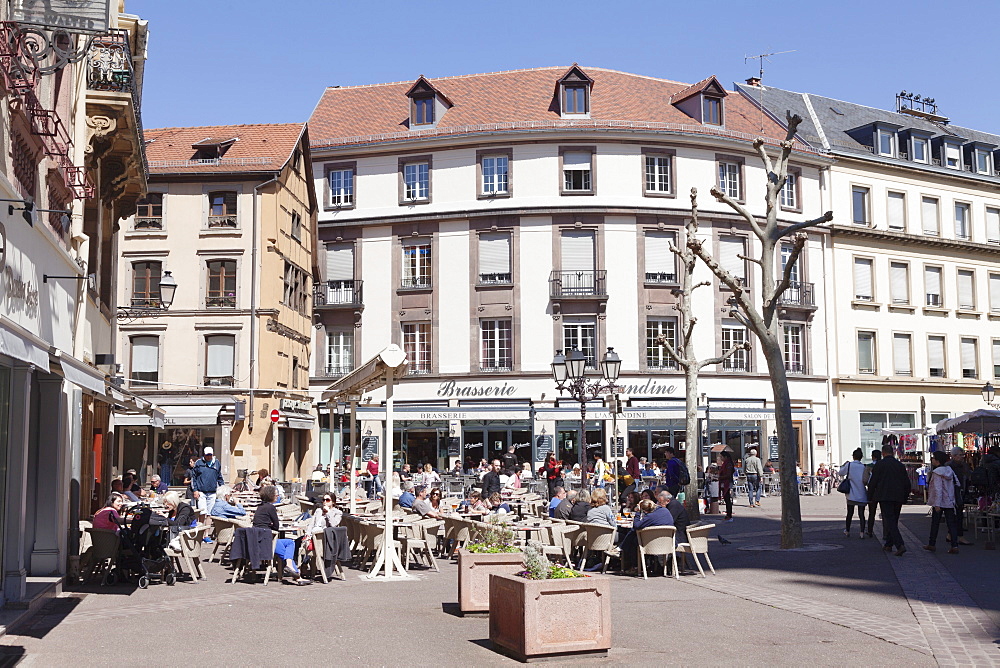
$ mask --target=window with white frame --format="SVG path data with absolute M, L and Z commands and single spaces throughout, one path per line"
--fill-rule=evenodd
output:
M 987 239 L 988 243 L 1000 244 L 1000 208 L 994 207 L 986 207 L 986 225 Z
M 906 226 L 906 197 L 904 192 L 890 191 L 887 194 L 887 217 L 888 228 L 892 230 L 905 230 Z
M 789 209 L 794 209 L 798 208 L 797 188 L 798 183 L 798 174 L 793 172 L 788 172 L 785 182 L 779 194 L 779 205 L 784 208 Z
M 877 370 L 876 362 L 875 331 L 859 331 L 857 335 L 858 374 L 875 374 Z
M 971 232 L 970 215 L 970 205 L 962 202 L 956 202 L 954 206 L 955 226 L 955 235 L 956 239 L 966 240 L 970 239 Z
M 346 330 L 326 330 L 326 347 L 324 375 L 329 376 L 342 376 L 354 369 L 354 335 L 352 331 Z
M 910 304 L 910 293 L 909 264 L 902 262 L 890 262 L 890 296 L 892 304 L 902 305 L 906 305 Z
M 354 169 L 338 169 L 332 170 L 328 173 L 328 181 L 330 197 L 330 204 L 335 207 L 350 206 L 354 203 Z
M 480 321 L 481 345 L 481 351 L 480 366 L 482 371 L 494 372 L 501 371 L 509 371 L 513 369 L 512 340 L 512 324 L 510 319 L 486 319 Z
M 870 188 L 862 186 L 852 186 L 852 220 L 855 225 L 869 226 L 871 224 L 870 207 Z
M 511 259 L 511 232 L 485 232 L 479 235 L 479 284 L 486 285 L 508 284 L 512 283 Z
M 563 347 L 566 354 L 575 348 L 585 355 L 587 368 L 597 369 L 596 348 L 596 324 L 592 321 L 579 321 L 575 322 L 563 322 Z
M 993 378 L 995 379 L 1000 378 L 1000 339 L 993 339 L 991 345 L 991 350 L 993 369 Z
M 409 201 L 421 201 L 429 199 L 430 189 L 430 168 L 428 162 L 415 162 L 403 164 L 403 199 Z
M 402 248 L 402 259 L 401 286 L 405 288 L 427 288 L 431 286 L 431 245 L 430 240 L 422 240 L 404 241 Z
M 912 152 L 912 159 L 916 162 L 927 164 L 929 161 L 929 152 L 928 139 L 921 137 L 913 137 L 911 142 Z
M 648 194 L 670 194 L 673 192 L 671 179 L 671 156 L 667 155 L 646 155 L 644 159 L 645 161 L 645 192 Z
M 973 379 L 978 378 L 978 342 L 976 338 L 968 337 L 961 337 L 960 342 L 960 358 L 962 370 L 962 377 L 966 379 Z
M 993 175 L 992 162 L 992 156 L 990 151 L 985 149 L 976 149 L 975 154 L 976 171 L 981 174 Z
M 967 270 L 959 269 L 957 272 L 957 286 L 958 310 L 974 311 L 976 307 L 975 282 L 975 275 L 973 270 Z
M 932 197 L 925 196 L 921 198 L 921 212 L 922 230 L 924 234 L 932 236 L 939 236 L 939 199 Z
M 204 385 L 212 387 L 232 387 L 236 384 L 234 378 L 235 350 L 235 336 L 230 334 L 214 334 L 205 337 L 206 348 L 205 377 Z
M 355 270 L 354 255 L 355 247 L 353 243 L 339 243 L 326 245 L 326 290 L 320 293 L 320 298 L 324 304 L 348 304 L 357 303 L 360 299 L 360 283 L 354 280 Z
M 892 131 L 881 128 L 877 130 L 877 143 L 879 155 L 889 157 L 896 157 L 896 133 Z
M 676 267 L 676 258 L 670 247 L 676 244 L 676 236 L 673 232 L 647 231 L 644 236 L 645 269 L 645 283 L 671 284 L 677 282 Z
M 404 323 L 402 327 L 403 341 L 403 348 L 408 360 L 408 373 L 413 374 L 426 374 L 431 372 L 431 323 Z
M 719 240 L 720 254 L 720 266 L 733 276 L 740 279 L 745 285 L 746 281 L 746 261 L 743 259 L 746 255 L 746 241 L 744 237 L 734 236 L 721 236 Z
M 937 266 L 925 266 L 924 274 L 925 294 L 925 305 L 929 307 L 942 307 L 944 302 L 942 291 L 942 268 Z
M 158 336 L 140 335 L 130 337 L 131 356 L 129 381 L 132 386 L 142 388 L 153 388 L 157 386 L 159 374 L 159 340 Z
M 928 335 L 928 368 L 930 377 L 945 377 L 946 373 L 946 343 L 944 335 Z
M 721 330 L 721 340 L 722 354 L 748 341 L 747 329 L 741 325 L 723 324 Z M 723 361 L 721 367 L 723 371 L 735 371 L 750 372 L 750 350 L 740 349 Z
M 482 157 L 481 161 L 482 183 L 482 194 L 487 195 L 507 194 L 509 191 L 509 159 L 507 155 L 488 155 Z
M 873 260 L 870 258 L 854 257 L 854 299 L 858 301 L 874 302 L 873 281 Z
M 901 376 L 912 376 L 912 335 L 905 333 L 893 333 L 893 355 L 894 375 Z
M 718 166 L 718 186 L 722 192 L 732 198 L 737 200 L 741 199 L 740 163 L 731 161 L 719 161 Z
M 957 143 L 951 142 L 946 142 L 942 145 L 943 161 L 943 166 L 953 169 L 962 169 L 962 160 L 960 147 Z
M 646 360 L 647 368 L 651 370 L 670 369 L 677 369 L 677 363 L 667 352 L 665 347 L 659 343 L 661 336 L 677 351 L 677 342 L 676 319 L 670 318 L 646 318 L 646 348 L 647 356 Z
M 563 192 L 592 192 L 592 166 L 593 154 L 589 151 L 565 151 L 562 156 L 563 168 Z
M 790 373 L 806 373 L 803 350 L 803 326 L 799 324 L 785 324 L 783 327 L 783 348 L 785 367 L 786 371 Z
M 238 228 L 237 205 L 237 191 L 214 191 L 208 193 L 209 207 L 207 222 L 207 227 L 211 229 L 227 228 L 234 229 Z
M 991 313 L 1000 313 L 1000 274 L 994 273 L 989 273 L 990 308 Z
M 789 244 L 782 244 L 780 250 L 780 272 L 779 276 L 783 276 L 794 249 L 793 245 Z M 801 259 L 801 255 L 792 266 L 789 272 L 789 279 L 793 289 L 799 288 L 799 268 Z

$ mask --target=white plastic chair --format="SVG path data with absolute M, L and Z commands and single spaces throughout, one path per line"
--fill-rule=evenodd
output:
M 702 577 L 706 576 L 697 555 L 703 554 L 707 563 L 713 574 L 716 574 L 714 567 L 708 555 L 708 534 L 711 529 L 715 527 L 714 523 L 705 525 L 691 526 L 687 528 L 688 542 L 677 545 L 677 549 L 683 553 L 690 554 L 695 562 Z

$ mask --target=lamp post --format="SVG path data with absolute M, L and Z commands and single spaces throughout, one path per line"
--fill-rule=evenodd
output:
M 995 395 L 995 389 L 990 382 L 987 382 L 981 390 L 981 393 L 985 403 L 989 405 L 994 408 L 998 408 L 998 405 L 994 403 Z
M 590 380 L 585 376 L 586 358 L 578 349 L 574 348 L 565 356 L 562 350 L 557 350 L 551 365 L 553 378 L 561 395 L 565 393 L 580 404 L 581 419 L 578 440 L 578 459 L 582 470 L 585 470 L 586 460 L 585 432 L 586 428 L 586 402 L 598 398 L 601 394 L 615 392 L 621 365 L 619 357 L 610 346 L 601 362 L 602 379 Z
M 159 297 L 155 306 L 135 307 L 120 307 L 116 313 L 116 319 L 124 321 L 132 321 L 138 318 L 147 317 L 156 317 L 167 311 L 173 303 L 177 287 L 177 283 L 170 271 L 164 271 L 159 281 Z

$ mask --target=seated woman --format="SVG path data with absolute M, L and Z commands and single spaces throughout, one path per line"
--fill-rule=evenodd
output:
M 572 482 L 579 482 L 582 478 L 581 473 L 581 469 L 579 464 L 574 464 L 572 470 L 566 474 L 566 480 Z
M 234 504 L 234 493 L 232 489 L 226 486 L 222 486 L 217 489 L 217 495 L 216 500 L 211 510 L 210 515 L 214 517 L 227 518 L 234 518 L 243 517 L 247 514 L 245 508 L 236 500 Z
M 434 471 L 431 464 L 427 463 L 424 467 L 421 479 L 421 483 L 429 488 L 436 484 L 440 484 L 441 480 L 440 475 Z
M 266 485 L 260 489 L 259 494 L 262 502 L 255 511 L 252 521 L 252 526 L 267 528 L 276 532 L 280 530 L 280 522 L 274 504 L 278 492 L 273 485 Z M 284 574 L 300 578 L 299 570 L 294 561 L 295 551 L 295 541 L 287 538 L 275 541 L 274 556 L 281 559 L 284 564 Z
M 343 513 L 335 506 L 334 497 L 329 493 L 324 495 L 321 507 L 316 509 L 309 520 L 307 527 L 310 533 L 321 533 L 328 527 L 335 527 L 340 525 L 341 520 Z
M 469 498 L 462 502 L 468 511 L 476 513 L 485 513 L 489 512 L 489 507 L 483 500 L 479 491 L 474 490 L 469 493 Z
M 534 476 L 533 472 L 532 472 L 530 463 L 526 462 L 522 464 L 522 470 L 520 474 L 521 481 L 532 479 Z
M 651 500 L 655 505 L 656 500 L 654 491 L 650 489 L 646 489 L 641 492 L 639 496 L 641 500 Z
M 608 494 L 603 488 L 596 488 L 590 495 L 590 500 L 591 506 L 587 513 L 585 521 L 589 523 L 604 525 L 611 527 L 617 527 L 615 513 L 608 504 Z
M 585 522 L 591 506 L 591 494 L 584 489 L 579 491 L 570 511 L 569 519 L 578 522 Z
M 488 505 L 491 513 L 498 514 L 507 514 L 511 512 L 510 506 L 503 501 L 499 493 L 495 492 L 488 498 Z
M 641 499 L 638 493 L 634 491 L 632 491 L 625 496 L 624 503 L 622 503 L 622 511 L 626 513 L 631 513 L 636 512 Z
M 506 487 L 510 489 L 520 489 L 522 486 L 522 469 L 516 469 L 512 475 L 507 478 Z
M 430 492 L 428 500 L 435 512 L 440 512 L 442 494 L 440 488 L 433 488 Z
M 120 518 L 120 511 L 125 500 L 124 496 L 117 492 L 113 492 L 108 498 L 104 507 L 95 514 L 93 520 L 93 528 L 98 529 L 118 532 L 120 528 L 119 520 Z
M 196 522 L 195 512 L 189 504 L 182 501 L 176 492 L 169 492 L 162 497 L 163 504 L 168 513 L 169 523 L 171 535 L 175 536 L 181 531 L 191 528 Z

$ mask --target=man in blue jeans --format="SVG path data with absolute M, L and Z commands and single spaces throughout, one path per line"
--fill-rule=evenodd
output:
M 673 497 L 677 496 L 680 490 L 681 484 L 681 463 L 676 459 L 674 447 L 668 446 L 664 448 L 664 452 L 666 459 L 664 473 L 664 482 L 667 489 Z
M 748 452 L 748 456 L 744 459 L 743 466 L 747 481 L 747 487 L 750 507 L 760 507 L 761 489 L 761 483 L 763 472 L 764 474 L 762 460 L 757 456 L 757 449 L 751 448 Z
M 205 498 L 205 513 L 210 514 L 216 499 L 217 488 L 224 484 L 219 460 L 214 457 L 214 450 L 210 446 L 204 448 L 203 457 L 195 462 L 194 466 L 190 471 L 191 485 L 193 490 L 201 493 Z

